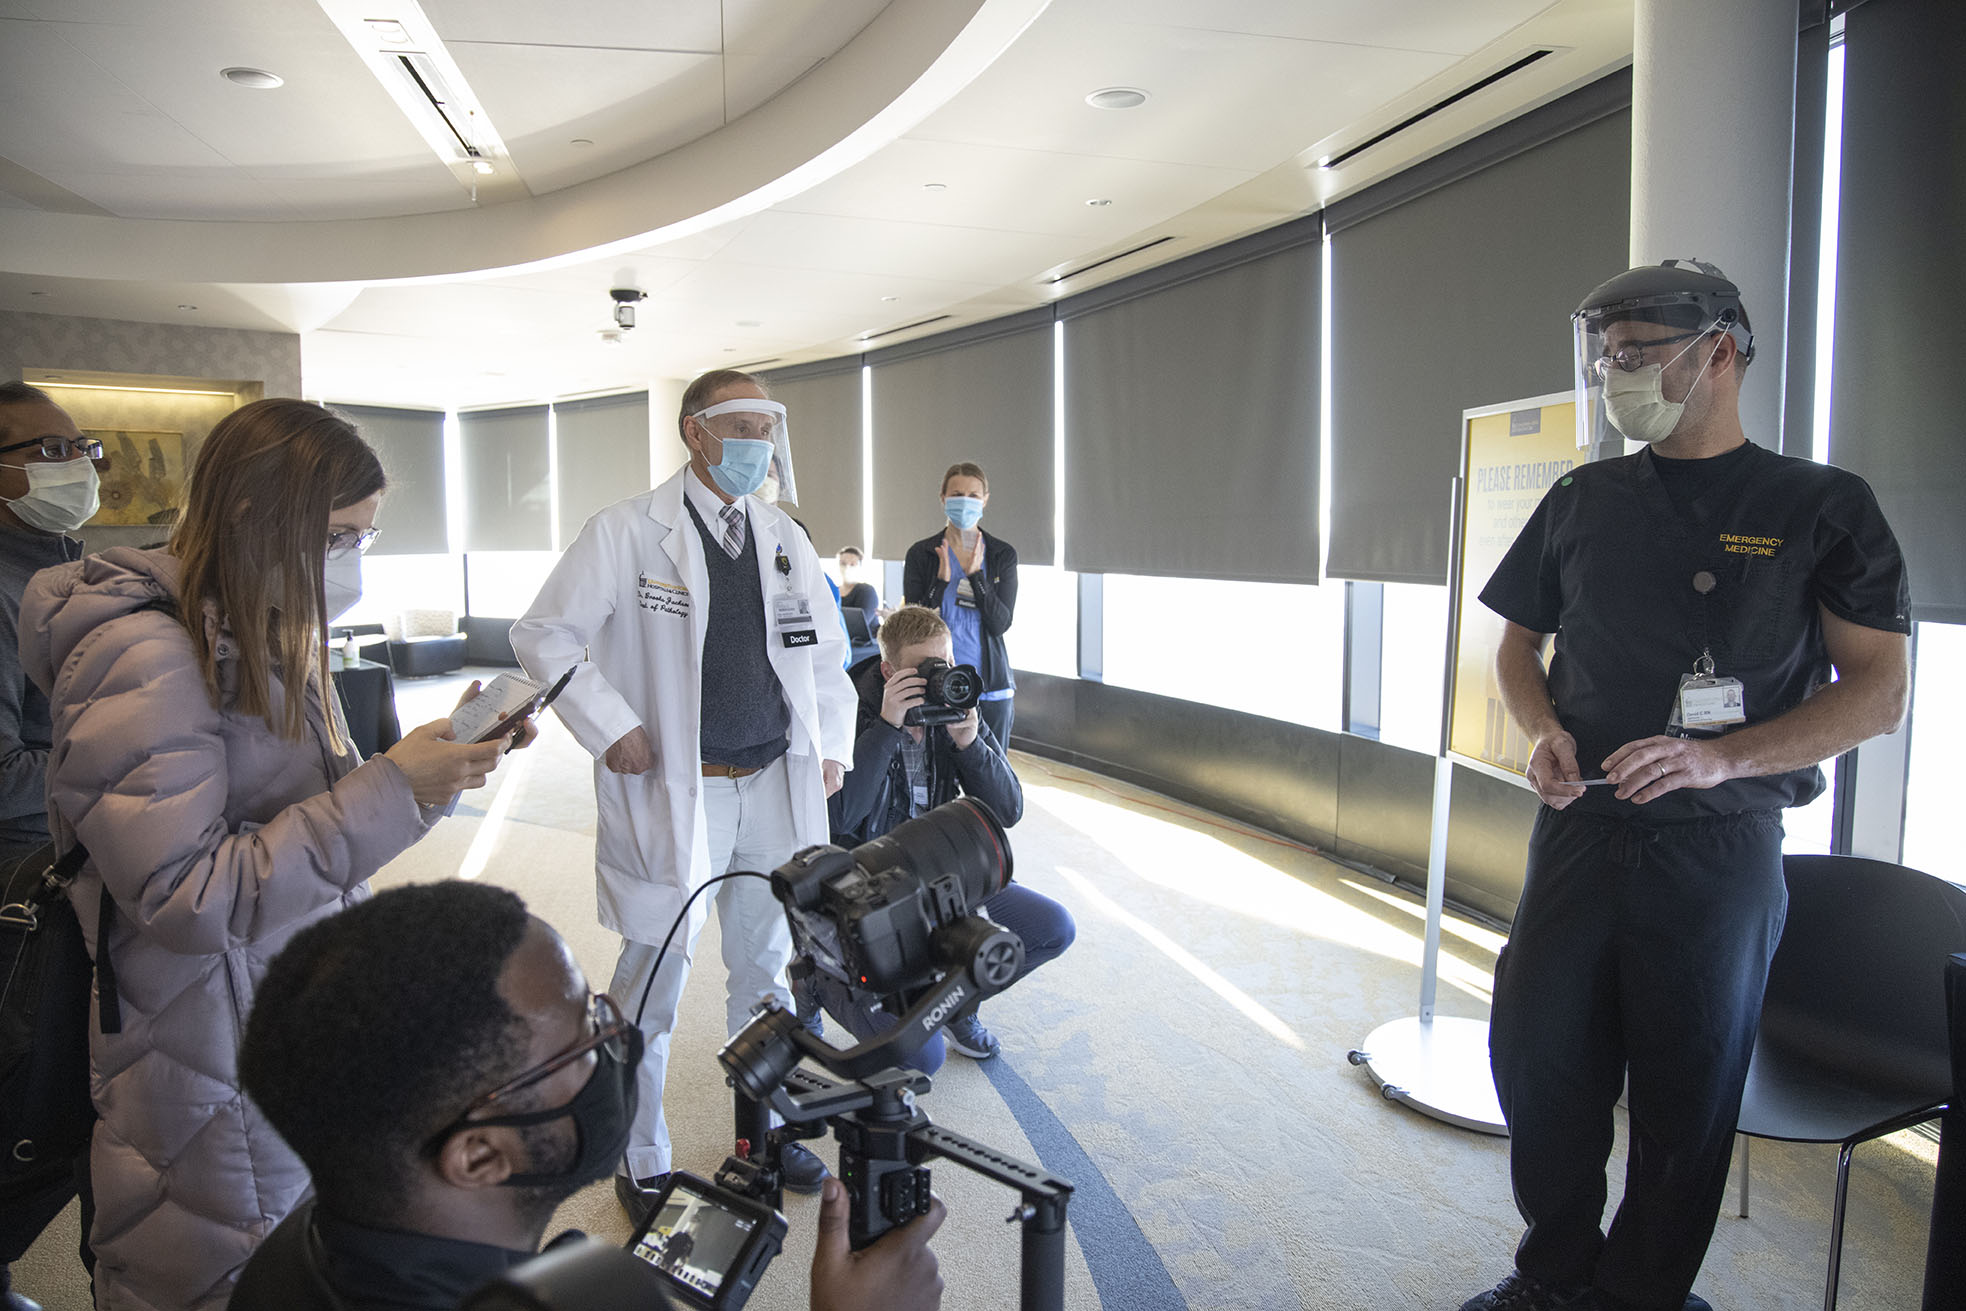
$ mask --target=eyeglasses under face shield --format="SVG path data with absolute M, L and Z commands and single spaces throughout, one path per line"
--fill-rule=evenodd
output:
M 1701 290 L 1661 290 L 1652 294 L 1621 297 L 1602 304 L 1587 303 L 1572 315 L 1578 448 L 1593 449 L 1624 438 L 1608 420 L 1603 401 L 1604 382 L 1610 374 L 1667 365 L 1688 349 L 1706 350 L 1697 341 L 1718 332 L 1733 336 L 1744 360 L 1753 358 L 1753 341 L 1737 299 Z

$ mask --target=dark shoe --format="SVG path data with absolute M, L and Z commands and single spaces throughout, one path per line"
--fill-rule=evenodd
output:
M 1513 1271 L 1493 1288 L 1464 1302 L 1459 1311 L 1579 1311 L 1592 1305 L 1590 1289 L 1581 1287 L 1556 1287 Z
M 947 1046 L 961 1055 L 978 1060 L 990 1059 L 1000 1052 L 1000 1042 L 980 1022 L 973 1011 L 948 1023 L 944 1029 Z
M 656 1176 L 631 1180 L 626 1175 L 614 1175 L 614 1185 L 617 1198 L 637 1230 L 644 1228 L 654 1209 L 657 1196 L 668 1182 L 667 1172 Z
M 1711 1304 L 1696 1294 L 1689 1292 L 1683 1305 L 1683 1311 L 1712 1311 Z
M 803 1144 L 794 1142 L 785 1144 L 780 1151 L 780 1172 L 782 1186 L 788 1191 L 803 1194 L 816 1194 L 828 1172 L 822 1160 Z

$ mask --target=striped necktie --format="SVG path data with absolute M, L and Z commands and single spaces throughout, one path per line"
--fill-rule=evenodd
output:
M 730 558 L 736 560 L 742 552 L 744 541 L 745 517 L 741 504 L 733 503 L 722 507 L 721 514 L 724 521 L 723 546 Z

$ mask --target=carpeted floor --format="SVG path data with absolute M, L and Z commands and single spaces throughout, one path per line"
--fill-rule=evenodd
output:
M 1018 753 L 1027 817 L 1011 832 L 1018 879 L 1067 904 L 1080 925 L 1074 949 L 983 1008 L 1004 1055 L 981 1064 L 952 1056 L 921 1105 L 936 1122 L 1073 1181 L 1065 1305 L 1076 1310 L 1450 1308 L 1507 1272 L 1519 1225 L 1510 1197 L 1505 1140 L 1462 1131 L 1389 1104 L 1345 1055 L 1375 1026 L 1415 1009 L 1423 909 L 1416 898 L 1301 849 L 1131 787 Z M 465 875 L 512 887 L 569 939 L 591 980 L 610 976 L 617 941 L 594 923 L 591 762 L 552 721 L 534 749 L 510 758 L 488 788 L 466 797 L 455 816 L 379 876 L 377 886 Z M 1820 1306 L 1835 1149 L 1759 1142 L 1754 1151 L 1753 1218 L 1723 1214 L 1697 1289 L 1723 1310 Z M 1917 1306 L 1933 1175 L 1931 1143 L 1903 1135 L 1859 1150 L 1853 1175 L 1840 1304 L 1849 1311 Z M 710 1174 L 730 1147 L 729 1097 L 714 1056 L 724 1037 L 715 920 L 700 941 L 672 1058 L 667 1108 L 681 1166 Z M 1008 1189 L 938 1161 L 934 1181 L 951 1214 L 936 1242 L 952 1308 L 1015 1308 L 1019 1240 Z M 1440 1012 L 1482 1019 L 1499 937 L 1451 916 L 1444 935 Z M 72 1208 L 15 1269 L 16 1286 L 54 1311 L 85 1309 Z M 789 1197 L 787 1245 L 748 1304 L 762 1311 L 803 1308 L 815 1200 Z M 558 1221 L 616 1241 L 630 1232 L 606 1184 L 571 1198 Z M 405 726 L 445 713 L 460 683 L 442 678 L 405 684 L 398 695 Z M 1623 1165 L 1622 1114 L 1612 1193 Z

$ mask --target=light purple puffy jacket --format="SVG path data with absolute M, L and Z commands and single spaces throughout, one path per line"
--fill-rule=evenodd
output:
M 420 837 L 425 827 L 407 779 L 391 761 L 333 754 L 317 689 L 308 687 L 308 731 L 300 743 L 285 741 L 261 718 L 213 708 L 185 632 L 171 613 L 140 607 L 176 595 L 179 562 L 164 551 L 120 548 L 36 574 L 22 601 L 20 636 L 23 671 L 50 696 L 54 734 L 47 772 L 52 831 L 65 843 L 79 837 L 91 855 L 72 893 L 92 949 L 101 887 L 106 883 L 116 904 L 108 943 L 122 1009 L 122 1033 L 105 1035 L 92 1025 L 93 1090 L 101 1120 L 93 1140 L 97 1306 L 105 1311 L 223 1308 L 237 1273 L 255 1246 L 307 1192 L 307 1171 L 237 1086 L 236 1053 L 252 996 L 268 962 L 297 930 L 366 896 L 365 879 Z M 229 635 L 208 619 L 217 636 L 222 700 L 230 706 L 238 667 Z

